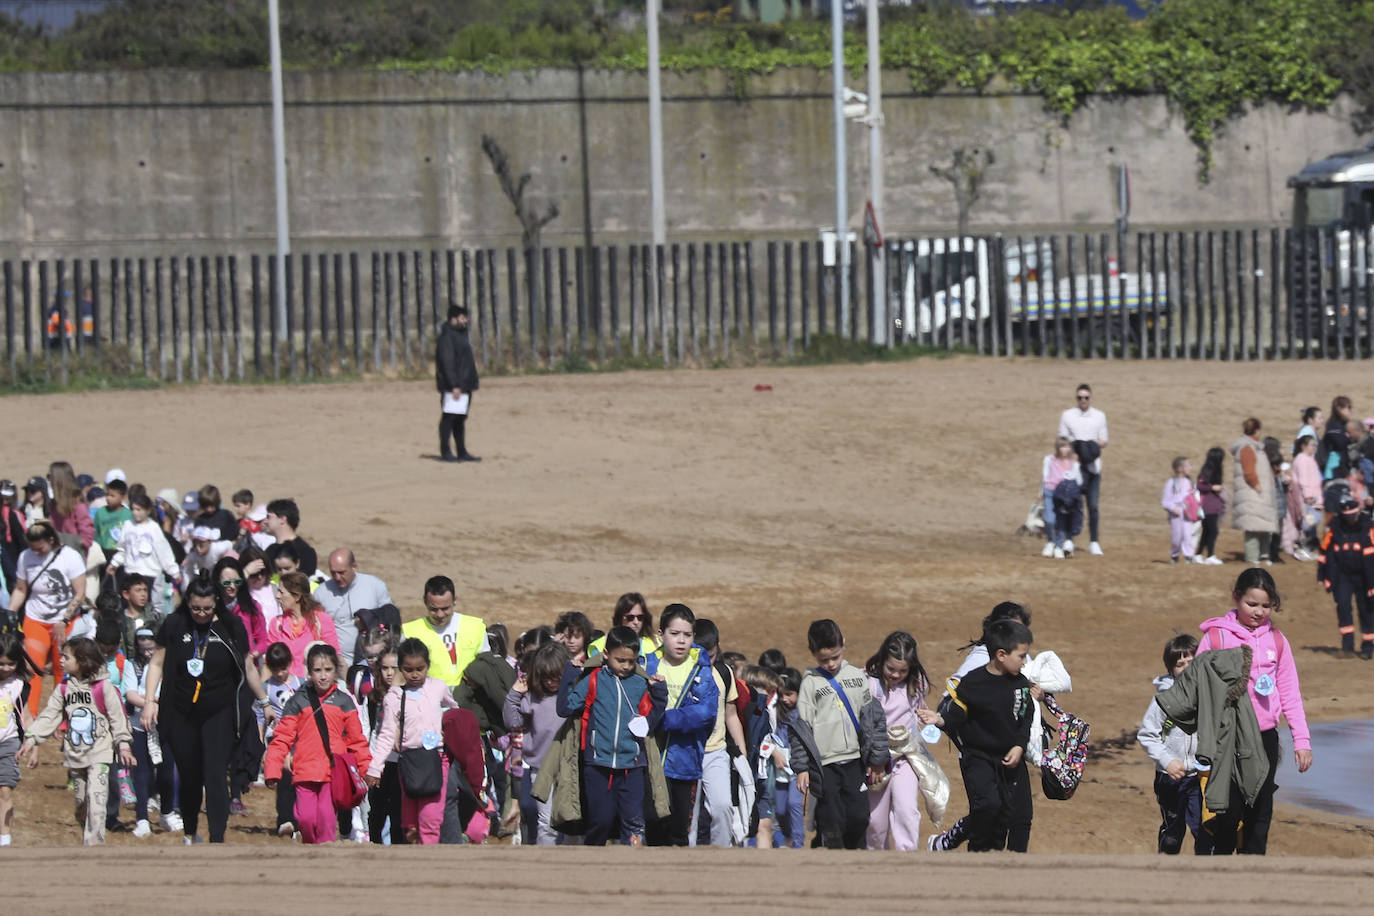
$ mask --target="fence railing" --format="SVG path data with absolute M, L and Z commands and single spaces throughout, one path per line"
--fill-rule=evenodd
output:
M 264 255 L 0 261 L 5 354 L 0 371 L 45 373 L 65 380 L 70 365 L 89 365 L 171 381 L 228 380 L 428 371 L 434 337 L 450 301 L 469 305 L 474 349 L 485 370 L 546 368 L 573 364 L 702 365 L 790 358 L 822 335 L 858 339 L 877 346 L 918 345 L 986 354 L 1076 358 L 1228 359 L 1369 358 L 1374 292 L 1368 232 L 1253 229 L 1158 233 L 943 237 L 888 241 L 881 252 L 851 245 L 851 308 L 840 303 L 834 253 L 820 243 L 784 240 L 558 248 L 343 252 L 293 255 L 284 261 Z M 278 327 L 277 270 L 286 270 L 285 327 Z

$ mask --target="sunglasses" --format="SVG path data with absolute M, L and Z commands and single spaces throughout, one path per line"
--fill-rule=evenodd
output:
M 232 579 L 223 579 L 218 582 L 221 587 L 232 587 L 236 588 L 244 584 L 245 580 L 241 578 L 236 578 Z
M 646 620 L 648 615 L 642 614 L 627 614 L 623 619 L 627 621 L 630 620 Z
M 1077 400 L 1082 401 L 1087 401 L 1092 398 L 1089 396 L 1077 396 Z

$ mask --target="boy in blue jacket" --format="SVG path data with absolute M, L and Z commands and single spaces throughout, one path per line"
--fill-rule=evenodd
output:
M 719 692 L 711 671 L 711 656 L 702 646 L 694 644 L 695 615 L 686 605 L 674 603 L 667 606 L 660 616 L 659 629 L 663 641 L 661 646 L 645 658 L 645 667 L 650 676 L 662 674 L 666 690 L 666 707 L 660 728 L 655 733 L 657 752 L 661 754 L 671 808 L 670 817 L 649 830 L 650 845 L 687 846 L 702 770 L 705 743 L 712 733 L 717 714 Z
M 643 845 L 644 831 L 645 772 L 647 765 L 645 739 L 659 724 L 665 711 L 667 688 L 662 675 L 650 676 L 637 666 L 640 637 L 627 627 L 615 627 L 608 633 L 600 664 L 593 662 L 584 669 L 570 662 L 564 673 L 557 699 L 557 714 L 565 718 L 577 715 L 581 721 L 580 740 L 587 826 L 584 845 L 604 846 L 618 817 L 622 843 L 633 846 Z

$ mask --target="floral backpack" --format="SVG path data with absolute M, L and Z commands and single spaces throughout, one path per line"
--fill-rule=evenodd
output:
M 1058 721 L 1055 745 L 1049 746 L 1049 729 L 1045 730 L 1043 739 L 1046 745 L 1041 766 L 1042 790 L 1047 799 L 1066 800 L 1072 797 L 1081 781 L 1087 758 L 1090 727 L 1087 722 L 1064 711 L 1059 705 L 1052 694 L 1045 694 L 1042 701 Z

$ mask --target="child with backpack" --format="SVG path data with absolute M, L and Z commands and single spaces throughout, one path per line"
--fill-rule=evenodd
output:
M 667 693 L 665 709 L 652 752 L 660 753 L 669 794 L 670 813 L 667 823 L 650 830 L 648 834 L 652 845 L 688 846 L 693 815 L 696 806 L 706 742 L 715 724 L 719 697 L 709 655 L 701 646 L 694 644 L 695 615 L 686 605 L 675 603 L 667 606 L 660 615 L 659 628 L 662 644 L 645 658 L 645 669 L 650 676 L 663 675 Z
M 1216 445 L 1208 449 L 1202 468 L 1197 477 L 1196 486 L 1201 498 L 1201 536 L 1195 556 L 1201 558 L 1194 561 L 1207 565 L 1221 565 L 1223 561 L 1214 553 L 1219 530 L 1219 522 L 1224 509 L 1224 466 L 1226 459 L 1226 451 Z
M 1191 463 L 1186 456 L 1178 456 L 1172 462 L 1172 475 L 1164 485 L 1160 503 L 1167 513 L 1170 525 L 1170 563 L 1177 564 L 1181 556 L 1185 563 L 1195 563 L 1195 556 L 1192 535 L 1192 525 L 1201 518 L 1201 497 L 1194 486 L 1191 476 Z
M 582 786 L 585 794 L 586 846 L 605 846 L 613 826 L 619 821 L 621 841 L 628 846 L 643 846 L 647 771 L 650 767 L 646 741 L 662 719 L 668 698 L 664 674 L 650 676 L 638 664 L 641 636 L 627 626 L 615 626 L 608 632 L 601 652 L 581 667 L 570 662 L 564 671 L 557 698 L 557 714 L 565 718 L 577 716 L 582 722 L 581 739 Z
M 845 640 L 837 623 L 829 618 L 811 622 L 807 643 L 818 666 L 803 675 L 791 740 L 792 764 L 801 793 L 811 792 L 817 797 L 817 825 L 826 849 L 863 849 L 869 818 L 869 807 L 864 791 L 885 774 L 890 763 L 885 718 L 881 706 L 874 702 L 865 673 L 844 660 Z
M 1015 852 L 1027 852 L 1033 811 L 1029 778 L 1023 755 L 1031 733 L 1034 702 L 1029 681 L 1022 673 L 1033 637 L 1028 627 L 1014 619 L 1000 619 L 987 627 L 982 641 L 990 657 L 987 664 L 949 682 L 949 692 L 936 711 L 921 709 L 916 712 L 922 724 L 934 724 L 948 734 L 961 752 L 960 765 L 970 811 L 964 822 L 970 851 L 1007 850 Z
M 1158 852 L 1164 854 L 1179 854 L 1186 829 L 1196 840 L 1201 822 L 1201 791 L 1199 771 L 1203 769 L 1196 757 L 1198 741 L 1196 733 L 1188 734 L 1174 725 L 1158 704 L 1151 701 L 1137 734 L 1137 741 L 1155 763 L 1154 791 L 1160 810 L 1162 820 L 1158 835 Z M 1199 642 L 1191 635 L 1183 634 L 1173 638 L 1164 647 L 1163 660 L 1166 673 L 1153 679 L 1156 692 L 1167 690 L 1192 661 Z
M 93 640 L 82 636 L 66 641 L 62 649 L 62 665 L 69 678 L 51 692 L 45 708 L 34 721 L 18 754 L 32 769 L 38 765 L 37 746 L 53 735 L 64 722 L 66 727 L 63 739 L 63 761 L 74 783 L 76 820 L 83 824 L 83 845 L 103 845 L 106 831 L 106 809 L 112 760 L 126 767 L 135 766 L 130 728 L 118 690 L 110 683 L 104 657 Z
M 305 844 L 322 844 L 337 839 L 338 817 L 332 791 L 332 771 L 336 754 L 353 753 L 358 771 L 365 771 L 372 760 L 354 702 L 346 690 L 339 690 L 336 677 L 340 667 L 336 650 L 327 644 L 317 643 L 307 651 L 306 662 L 309 683 L 288 698 L 264 758 L 264 777 L 269 788 L 274 788 L 281 777 L 286 755 L 292 755 L 291 778 L 295 792 L 294 819 Z
M 1041 556 L 1061 559 L 1073 554 L 1072 536 L 1081 530 L 1081 513 L 1077 508 L 1080 502 L 1079 488 L 1082 483 L 1079 461 L 1070 440 L 1061 436 L 1056 439 L 1053 453 L 1045 456 L 1042 466 L 1042 491 L 1044 530 L 1047 540 Z M 1072 485 L 1062 487 L 1063 493 L 1059 492 L 1066 480 Z M 1079 522 L 1074 526 L 1075 516 Z

